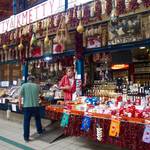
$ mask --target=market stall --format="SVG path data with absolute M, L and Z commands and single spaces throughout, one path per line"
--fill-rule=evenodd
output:
M 53 120 L 61 120 L 61 125 L 64 129 L 65 135 L 76 136 L 86 136 L 94 140 L 100 141 L 102 143 L 109 143 L 135 150 L 146 149 L 150 149 L 149 141 L 150 101 L 150 29 L 150 4 L 148 0 L 133 0 L 129 1 L 123 0 L 97 0 L 81 5 L 72 7 L 62 12 L 54 13 L 49 14 L 50 12 L 40 19 L 30 18 L 31 10 L 26 10 L 27 17 L 24 12 L 14 18 L 15 20 L 18 16 L 22 18 L 22 22 L 17 23 L 17 28 L 4 33 L 0 35 L 0 61 L 1 65 L 10 62 L 22 63 L 23 73 L 23 78 L 26 82 L 27 74 L 36 76 L 40 81 L 40 85 L 43 90 L 43 94 L 41 98 L 42 104 L 46 105 L 46 118 Z M 76 96 L 73 101 L 64 101 L 63 93 L 58 84 L 68 66 L 74 66 L 76 86 Z M 14 101 L 17 97 L 14 91 L 14 96 L 10 94 L 9 101 L 15 111 Z M 5 93 L 1 93 L 1 103 L 5 103 Z M 46 11 L 49 5 L 45 1 Z M 38 7 L 43 9 L 42 4 Z M 14 22 L 11 17 L 9 21 Z M 15 104 L 17 107 L 17 99 Z M 3 31 L 8 29 L 3 28 Z

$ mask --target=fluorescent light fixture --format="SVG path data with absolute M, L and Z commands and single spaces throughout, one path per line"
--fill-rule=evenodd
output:
M 145 46 L 141 46 L 141 47 L 138 48 L 140 49 L 145 49 L 146 47 Z
M 43 59 L 46 61 L 48 61 L 52 60 L 52 57 L 47 56 Z

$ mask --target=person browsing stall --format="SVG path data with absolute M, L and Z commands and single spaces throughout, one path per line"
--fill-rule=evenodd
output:
M 19 108 L 21 111 L 22 107 L 22 97 L 23 99 L 23 104 L 24 120 L 23 126 L 24 132 L 24 139 L 27 143 L 30 139 L 29 140 L 30 133 L 30 121 L 32 116 L 34 116 L 37 130 L 38 134 L 42 134 L 43 130 L 42 129 L 40 113 L 39 106 L 39 100 L 40 88 L 38 84 L 36 82 L 36 78 L 32 76 L 28 77 L 28 82 L 23 84 L 20 91 L 19 102 Z

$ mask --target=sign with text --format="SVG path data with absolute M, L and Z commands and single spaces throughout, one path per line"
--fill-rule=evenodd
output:
M 65 10 L 65 0 L 47 0 L 47 1 L 40 4 L 27 10 L 16 15 L 14 15 L 7 19 L 1 22 L 0 23 L 0 34 L 4 33 L 11 30 L 18 28 L 37 21 L 45 18 L 52 15 Z M 68 0 L 68 8 L 74 7 L 74 5 L 78 5 L 86 3 L 92 1 L 90 0 Z
M 49 0 L 47 1 L 29 9 L 16 15 L 12 16 L 9 18 L 1 22 L 0 23 L 0 34 L 5 33 L 7 31 L 9 31 L 22 26 L 32 23 L 36 21 L 40 20 L 57 13 L 63 11 L 64 11 L 65 4 L 65 0 Z

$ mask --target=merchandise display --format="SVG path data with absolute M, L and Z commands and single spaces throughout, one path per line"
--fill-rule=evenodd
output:
M 18 14 L 8 18 L 7 23 L 8 29 L 0 29 L 0 84 L 3 80 L 5 85 L 0 87 L 0 110 L 6 103 L 6 111 L 22 112 L 18 108 L 18 99 L 21 86 L 21 83 L 27 82 L 28 76 L 34 76 L 41 89 L 41 95 L 39 95 L 39 100 L 40 106 L 44 107 L 46 114 L 44 117 L 51 120 L 59 121 L 64 131 L 65 135 L 74 136 L 82 136 L 87 137 L 103 144 L 114 144 L 122 148 L 127 148 L 131 150 L 149 150 L 150 148 L 150 68 L 150 4 L 149 0 L 95 0 L 79 5 L 74 5 L 74 7 L 67 7 L 71 4 L 65 4 L 65 10 L 61 11 L 52 12 L 48 15 L 48 5 L 57 1 L 44 1 L 44 5 L 35 6 L 36 14 L 33 10 L 33 16 L 23 14 L 31 10 L 25 10 L 19 14 L 21 18 L 20 25 L 17 18 L 17 28 L 15 23 L 9 30 L 9 24 L 12 25 Z M 38 9 L 42 7 L 43 11 L 45 5 L 45 16 L 38 18 Z M 6 25 L 5 19 L 0 25 Z

